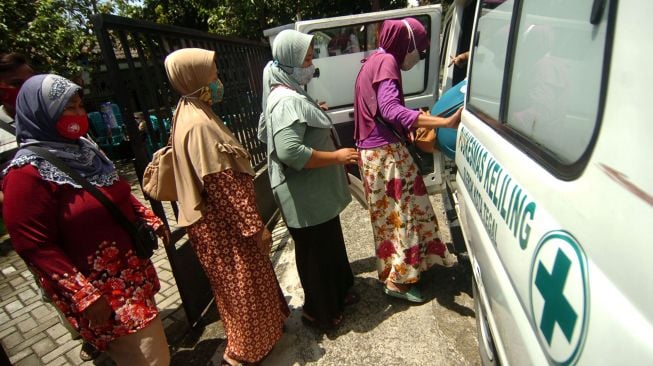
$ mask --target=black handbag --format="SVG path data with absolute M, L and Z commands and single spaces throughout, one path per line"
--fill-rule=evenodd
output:
M 65 173 L 103 204 L 116 220 L 129 234 L 132 239 L 133 245 L 137 256 L 143 259 L 150 258 L 155 250 L 158 248 L 158 240 L 156 234 L 150 225 L 148 225 L 145 221 L 140 219 L 135 223 L 130 222 L 120 210 L 99 190 L 77 172 L 71 168 L 56 156 L 46 149 L 34 146 L 29 146 L 25 148 L 45 159 Z
M 379 123 L 386 127 L 403 143 L 413 159 L 414 162 L 417 167 L 418 173 L 420 175 L 426 175 L 432 172 L 432 161 L 430 162 L 422 156 L 419 148 L 414 143 L 410 141 L 402 134 L 397 131 L 390 123 L 386 122 L 383 118 L 376 114 L 375 120 Z

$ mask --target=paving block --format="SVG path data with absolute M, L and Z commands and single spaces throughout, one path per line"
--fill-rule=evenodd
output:
M 27 319 L 17 324 L 18 329 L 23 333 L 25 333 L 30 330 L 38 326 L 38 324 L 35 320 L 30 317 L 30 318 Z
M 9 265 L 6 267 L 2 268 L 1 272 L 5 277 L 16 272 L 17 271 L 16 269 L 13 265 Z
M 9 321 L 10 321 L 11 318 L 3 311 L 0 310 L 0 324 L 3 324 Z
M 172 286 L 170 286 L 170 287 L 162 291 L 160 291 L 162 294 L 163 295 L 167 298 L 171 297 L 175 295 L 179 295 L 178 289 L 176 285 Z
M 31 354 L 21 360 L 17 363 L 14 364 L 14 366 L 40 366 L 41 362 L 37 355 Z
M 59 319 L 55 314 L 51 314 L 49 317 L 35 320 L 38 322 L 38 326 L 34 328 L 27 332 L 23 333 L 23 336 L 28 339 L 38 336 L 40 334 L 46 335 L 46 330 L 59 323 Z
M 158 272 L 158 276 L 160 280 L 165 281 L 167 282 L 173 278 L 173 273 L 170 271 L 160 269 L 156 272 Z
M 2 338 L 2 342 L 7 350 L 9 351 L 24 341 L 24 340 L 23 336 L 17 331 L 15 332 L 7 335 Z
M 20 277 L 16 277 L 9 281 L 10 285 L 15 289 L 17 289 L 23 285 L 27 282 L 24 278 Z
M 54 312 L 53 309 L 44 304 L 41 304 L 41 305 L 30 311 L 30 313 L 34 319 L 44 319 L 49 316 Z
M 66 352 L 65 356 L 75 364 L 79 365 L 83 362 L 80 358 L 79 355 L 81 348 L 82 344 L 81 342 L 78 344 L 73 348 Z
M 13 318 L 19 317 L 25 314 L 27 314 L 34 309 L 42 305 L 42 302 L 38 301 L 38 302 L 30 300 L 27 301 L 31 302 L 28 304 L 24 304 L 23 302 L 23 307 L 20 309 L 10 314 Z
M 37 296 L 37 294 L 34 290 L 30 289 L 26 289 L 17 296 L 24 302 Z
M 30 281 L 34 279 L 34 276 L 31 271 L 27 269 L 21 272 L 21 276 L 27 280 L 31 280 Z
M 68 330 L 61 324 L 57 323 L 46 330 L 46 332 L 49 336 L 49 337 L 53 339 L 57 339 L 64 335 L 65 335 L 69 334 Z
M 41 360 L 44 364 L 48 364 L 52 361 L 64 355 L 71 349 L 81 344 L 77 341 L 69 341 L 62 344 L 55 348 L 49 353 L 43 356 Z M 79 359 L 79 356 L 76 357 Z
M 0 299 L 6 299 L 6 296 L 12 292 L 13 292 L 13 288 L 6 283 L 2 283 L 1 285 L 0 283 Z
M 24 306 L 19 300 L 15 300 L 6 305 L 4 308 L 6 312 L 6 313 L 11 314 L 18 311 L 24 307 Z
M 48 363 L 48 366 L 57 366 L 70 365 L 70 362 L 63 356 L 61 356 L 57 358 Z
M 15 365 L 20 361 L 30 355 L 33 354 L 31 349 L 28 348 L 10 356 L 9 359 L 11 364 Z
M 5 337 L 12 333 L 17 332 L 17 331 L 16 327 L 12 326 L 9 327 L 0 331 L 0 340 L 4 339 L 4 337 Z
M 47 337 L 32 345 L 32 349 L 37 356 L 41 357 L 50 352 L 57 347 L 53 340 Z

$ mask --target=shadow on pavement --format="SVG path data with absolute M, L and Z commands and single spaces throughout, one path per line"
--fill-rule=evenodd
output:
M 474 309 L 460 304 L 455 298 L 464 293 L 472 298 L 472 293 L 471 270 L 467 264 L 462 263 L 454 267 L 450 268 L 435 266 L 431 269 L 422 275 L 422 293 L 428 301 L 435 300 L 442 306 L 461 315 L 474 318 L 475 314 Z

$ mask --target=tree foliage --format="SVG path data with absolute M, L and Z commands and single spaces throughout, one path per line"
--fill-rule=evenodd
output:
M 263 35 L 263 30 L 300 20 L 315 19 L 319 18 L 361 13 L 372 11 L 374 3 L 382 10 L 406 7 L 406 0 L 314 0 L 310 1 L 288 0 L 195 0 L 189 1 L 159 0 L 145 0 L 143 8 L 139 14 L 139 18 L 166 24 L 170 24 L 203 30 L 218 34 L 253 39 L 261 39 Z
M 297 21 L 352 14 L 405 7 L 408 0 L 216 0 L 36 0 L 32 1 L 18 0 L 0 0 L 0 52 L 14 51 L 25 54 L 36 69 L 41 72 L 54 72 L 69 76 L 78 74 L 82 68 L 98 59 L 96 40 L 89 19 L 93 13 L 110 13 L 163 24 L 182 26 L 223 35 L 254 39 L 263 39 L 263 30 Z

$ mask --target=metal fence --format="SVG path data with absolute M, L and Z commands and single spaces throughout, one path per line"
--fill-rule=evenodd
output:
M 169 84 L 164 68 L 165 56 L 178 49 L 192 47 L 202 48 L 216 51 L 220 78 L 225 86 L 224 101 L 214 109 L 252 156 L 251 165 L 257 170 L 264 167 L 266 159 L 264 146 L 256 137 L 261 104 L 262 69 L 271 56 L 269 47 L 265 44 L 239 39 L 221 37 L 195 30 L 140 21 L 103 14 L 93 16 L 92 21 L 100 46 L 104 63 L 107 69 L 109 88 L 113 90 L 113 100 L 120 108 L 135 160 L 135 167 L 140 183 L 151 153 L 146 147 L 145 136 L 158 148 L 167 144 L 169 130 L 164 127 L 162 133 L 146 136 L 139 130 L 134 114 L 142 112 L 148 131 L 161 130 L 165 123 L 154 123 L 170 120 L 179 97 Z M 181 240 L 185 233 L 181 229 L 173 232 L 173 244 L 166 249 L 189 322 L 195 325 L 212 299 L 210 287 L 188 242 Z M 272 197 L 267 174 L 263 173 L 256 177 L 257 200 L 263 218 L 271 223 L 276 208 Z M 153 209 L 157 215 L 165 220 L 164 208 L 161 202 L 151 201 Z M 172 207 L 176 214 L 176 206 L 173 202 Z

